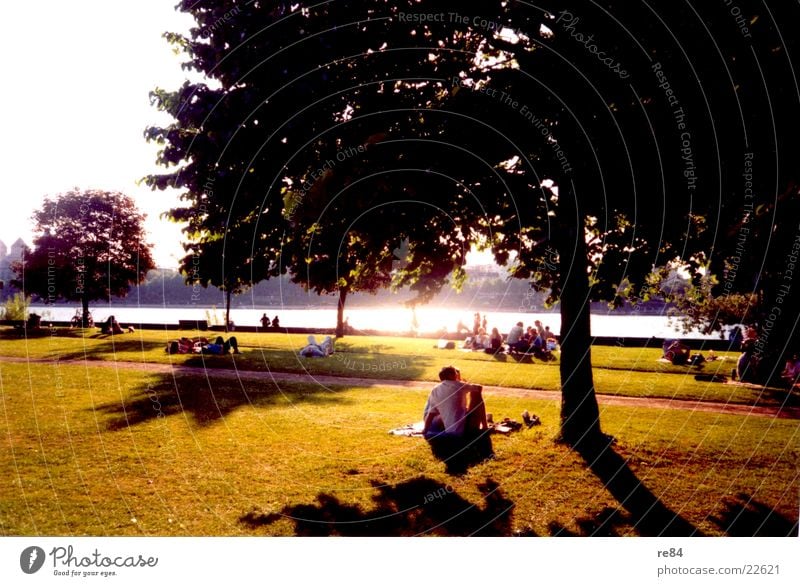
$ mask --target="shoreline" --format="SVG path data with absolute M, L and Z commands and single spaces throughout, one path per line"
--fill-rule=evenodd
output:
M 222 325 L 203 325 L 202 320 L 178 320 L 178 323 L 139 323 L 128 321 L 120 323 L 124 329 L 128 324 L 142 330 L 162 330 L 166 332 L 190 332 L 216 334 L 256 333 L 273 334 L 296 334 L 322 336 L 335 336 L 335 328 L 287 327 L 271 328 L 263 328 L 259 326 L 235 325 L 228 333 Z M 667 338 L 652 336 L 648 337 L 630 336 L 592 336 L 592 345 L 637 348 L 661 348 L 664 341 L 668 339 L 679 339 L 692 350 L 737 351 L 729 340 L 716 338 L 709 339 L 681 337 L 678 333 L 673 337 Z M 351 327 L 343 337 L 373 336 L 430 339 L 432 343 L 440 339 L 459 341 L 463 340 L 467 334 L 457 334 L 452 331 L 440 336 L 437 332 L 420 332 L 367 329 L 356 329 Z M 70 321 L 43 320 L 42 333 L 34 337 L 48 335 L 48 327 L 72 330 Z M 17 320 L 0 320 L 0 325 L 19 328 L 21 322 Z M 94 328 L 86 328 L 99 331 L 101 325 L 96 323 Z M 21 329 L 20 336 L 26 336 L 25 332 Z M 556 336 L 561 342 L 562 336 Z

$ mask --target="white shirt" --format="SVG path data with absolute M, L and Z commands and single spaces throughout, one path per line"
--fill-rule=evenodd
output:
M 424 416 L 427 420 L 428 414 L 432 412 L 438 414 L 444 425 L 444 432 L 455 435 L 463 435 L 465 429 L 467 394 L 476 387 L 460 381 L 444 380 L 432 390 L 424 411 Z

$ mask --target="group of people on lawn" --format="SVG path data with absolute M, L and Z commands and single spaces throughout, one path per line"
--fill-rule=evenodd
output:
M 737 326 L 729 332 L 730 349 L 741 351 L 736 363 L 736 368 L 732 370 L 732 378 L 748 383 L 755 383 L 759 381 L 758 373 L 759 361 L 757 350 L 759 336 L 758 331 L 754 326 L 750 325 L 745 328 L 743 333 L 741 328 Z M 700 366 L 707 361 L 712 361 L 716 359 L 714 352 L 710 349 L 708 359 L 701 354 L 692 354 L 689 346 L 679 340 L 665 340 L 663 344 L 663 354 L 662 359 L 670 361 L 673 365 L 685 365 Z M 787 387 L 793 387 L 800 384 L 800 354 L 793 352 L 787 356 L 780 378 Z
M 477 332 L 466 338 L 463 344 L 463 349 L 480 350 L 493 354 L 503 352 L 525 354 L 531 354 L 538 358 L 548 360 L 553 359 L 553 352 L 558 346 L 557 338 L 550 330 L 549 326 L 544 326 L 540 320 L 536 320 L 533 326 L 529 326 L 525 329 L 523 322 L 519 321 L 510 330 L 505 339 L 496 327 L 491 330 L 491 335 L 487 335 L 485 327 L 486 318 L 485 315 L 481 324 L 476 316 Z
M 192 338 L 184 337 L 168 342 L 166 350 L 168 354 L 197 354 L 226 355 L 232 353 L 239 354 L 239 348 L 237 339 L 233 335 L 226 341 L 222 336 L 218 336 L 212 343 L 206 338 L 202 337 Z

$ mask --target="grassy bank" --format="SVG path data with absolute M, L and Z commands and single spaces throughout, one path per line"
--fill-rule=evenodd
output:
M 516 416 L 526 408 L 542 417 L 543 426 L 493 440 L 497 459 L 480 464 L 461 477 L 448 476 L 421 440 L 389 436 L 389 428 L 419 419 L 425 391 L 350 387 L 328 389 L 308 384 L 275 384 L 252 380 L 232 381 L 203 376 L 172 376 L 117 369 L 102 362 L 68 365 L 1 363 L 0 435 L 5 445 L 0 460 L 6 487 L 0 498 L 0 530 L 5 535 L 272 535 L 305 534 L 377 535 L 650 534 L 654 529 L 638 520 L 634 502 L 620 503 L 578 456 L 553 442 L 558 423 L 557 402 L 535 402 L 515 397 L 493 397 L 490 409 L 498 416 Z M 619 439 L 616 450 L 627 462 L 626 467 L 662 504 L 705 534 L 785 534 L 797 520 L 797 424 L 793 421 L 648 409 L 606 408 L 603 427 Z
M 386 380 L 415 380 L 436 381 L 439 369 L 445 364 L 456 364 L 468 379 L 481 384 L 558 391 L 560 387 L 559 363 L 527 359 L 523 361 L 504 354 L 493 356 L 480 352 L 435 349 L 433 340 L 395 337 L 347 337 L 336 343 L 336 355 L 325 359 L 299 357 L 297 352 L 307 342 L 304 335 L 264 334 L 236 334 L 242 350 L 241 355 L 226 357 L 167 355 L 164 351 L 166 343 L 175 336 L 175 332 L 144 331 L 116 336 L 98 335 L 95 330 L 87 331 L 60 329 L 55 334 L 27 339 L 17 337 L 8 330 L 0 340 L 0 356 L 13 356 L 25 359 L 111 361 L 169 364 L 173 363 L 212 368 L 236 368 L 241 370 L 272 371 L 374 378 Z M 599 393 L 624 396 L 706 400 L 749 405 L 778 406 L 787 400 L 786 392 L 779 389 L 765 389 L 695 380 L 697 374 L 729 374 L 738 356 L 734 353 L 718 353 L 719 360 L 707 363 L 702 369 L 675 366 L 659 361 L 661 350 L 651 348 L 626 348 L 611 346 L 595 346 L 592 350 L 596 388 Z

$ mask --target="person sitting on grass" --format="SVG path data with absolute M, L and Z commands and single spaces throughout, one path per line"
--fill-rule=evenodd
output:
M 424 409 L 423 416 L 424 421 L 422 433 L 436 456 L 445 460 L 451 471 L 462 471 L 473 455 L 479 460 L 490 456 L 492 452 L 491 443 L 488 436 L 488 427 L 485 404 L 482 397 L 482 387 L 462 380 L 460 371 L 452 366 L 446 366 L 439 372 L 440 384 L 432 389 Z
M 746 339 L 742 344 L 742 352 L 737 361 L 736 376 L 740 382 L 753 383 L 756 381 L 756 373 L 758 365 L 758 360 L 754 357 L 755 345 L 753 341 Z
M 691 352 L 689 347 L 677 340 L 665 340 L 662 345 L 663 353 L 663 358 L 669 361 L 674 365 L 684 365 L 689 362 Z
M 483 350 L 490 347 L 491 342 L 489 337 L 484 329 L 480 327 L 478 334 L 472 338 L 471 343 L 471 349 L 476 350 Z
M 792 388 L 800 382 L 800 356 L 795 352 L 786 362 L 783 370 L 781 374 L 782 379 L 788 388 Z
M 509 352 L 524 352 L 527 348 L 527 343 L 524 339 L 523 323 L 521 321 L 516 323 L 516 325 L 511 328 L 507 336 L 506 342 L 509 347 Z
M 122 328 L 115 318 L 115 316 L 111 314 L 104 324 L 101 329 L 101 334 L 120 334 L 124 333 Z
M 497 353 L 502 352 L 503 339 L 499 331 L 496 327 L 492 329 L 490 337 L 490 345 L 485 350 L 486 353 L 494 354 Z
M 554 333 L 553 335 L 548 325 L 545 328 L 545 333 L 544 337 L 548 351 L 555 351 L 558 347 L 558 340 Z

